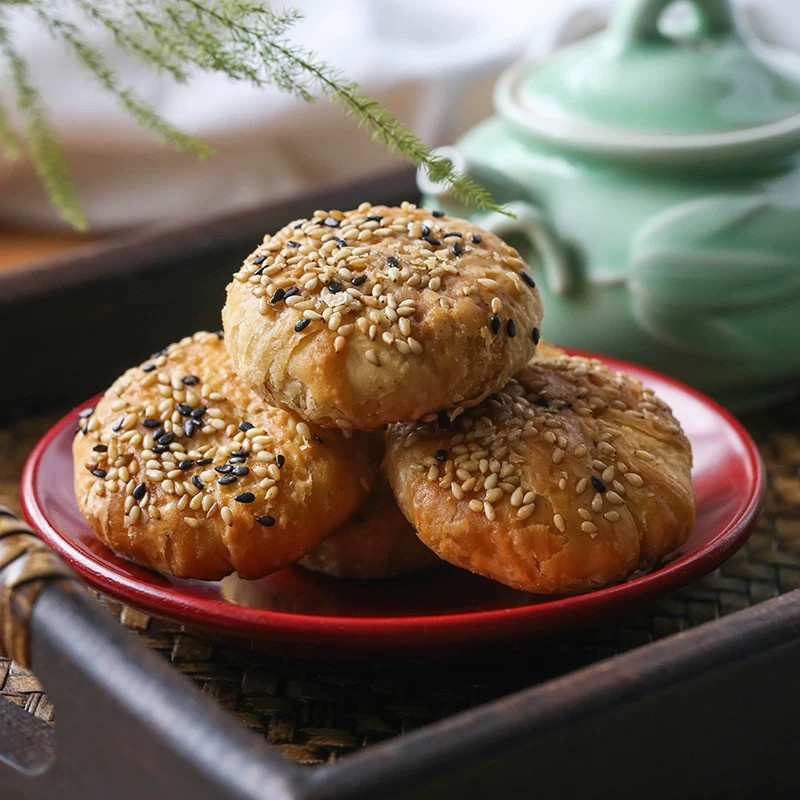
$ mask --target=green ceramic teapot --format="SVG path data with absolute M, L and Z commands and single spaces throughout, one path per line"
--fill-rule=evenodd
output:
M 743 38 L 729 0 L 693 0 L 695 23 L 690 30 L 663 32 L 663 15 L 671 0 L 623 0 L 605 32 L 560 51 L 543 64 L 517 63 L 504 72 L 494 89 L 495 115 L 440 152 L 487 187 L 518 216 L 471 213 L 448 196 L 444 188 L 419 175 L 425 203 L 471 218 L 512 241 L 537 274 L 545 309 L 543 333 L 550 341 L 638 361 L 685 380 L 738 410 L 771 402 L 800 388 L 800 58 L 763 49 Z

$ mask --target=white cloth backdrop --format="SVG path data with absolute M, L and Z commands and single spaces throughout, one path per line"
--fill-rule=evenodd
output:
M 375 172 L 392 164 L 393 159 L 325 100 L 308 106 L 271 89 L 261 91 L 217 77 L 200 76 L 184 87 L 159 77 L 117 51 L 111 39 L 98 31 L 86 32 L 130 85 L 168 119 L 209 143 L 218 154 L 205 164 L 172 149 L 138 128 L 24 12 L 11 12 L 15 41 L 32 63 L 35 81 L 43 93 L 59 131 L 83 205 L 95 231 L 210 216 L 301 191 L 316 184 Z M 294 30 L 291 38 L 316 52 L 376 97 L 431 145 L 446 144 L 491 112 L 490 89 L 501 68 L 524 52 L 539 56 L 563 40 L 577 38 L 602 26 L 612 3 L 571 0 L 286 0 L 286 5 L 303 9 L 307 17 Z M 7 163 L 0 158 L 0 221 L 48 227 L 61 227 L 28 162 Z M 800 49 L 800 2 L 796 0 L 743 0 L 748 23 L 757 34 L 784 46 Z M 8 102 L 12 96 L 7 75 L 0 75 L 0 96 Z

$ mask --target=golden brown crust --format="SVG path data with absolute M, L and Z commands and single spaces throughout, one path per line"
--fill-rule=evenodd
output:
M 386 579 L 427 569 L 440 562 L 437 556 L 418 539 L 415 531 L 400 511 L 387 479 L 383 476 L 375 485 L 361 508 L 341 526 L 298 562 L 306 568 L 338 577 L 368 580 Z
M 353 212 L 317 211 L 310 220 L 293 221 L 250 254 L 230 285 L 223 316 L 227 347 L 244 382 L 268 401 L 293 410 L 321 425 L 372 430 L 390 422 L 417 420 L 442 409 L 469 407 L 504 385 L 534 354 L 541 317 L 540 297 L 518 253 L 500 239 L 464 220 L 437 215 L 409 204 L 397 208 L 364 204 Z
M 389 435 L 387 462 L 389 477 L 401 508 L 422 540 L 446 561 L 526 591 L 549 594 L 577 593 L 620 581 L 638 569 L 648 568 L 685 542 L 694 520 L 690 445 L 667 406 L 640 382 L 587 359 L 558 356 L 551 359 L 535 359 L 504 388 L 445 428 L 435 424 L 393 426 Z
M 317 428 L 289 412 L 268 407 L 241 383 L 218 334 L 200 333 L 171 346 L 141 366 L 130 369 L 112 385 L 74 439 L 75 489 L 79 506 L 101 540 L 113 550 L 159 571 L 186 577 L 215 580 L 235 570 L 244 578 L 257 578 L 295 561 L 356 510 L 365 496 L 374 470 L 370 445 L 358 434 L 348 439 L 341 432 Z

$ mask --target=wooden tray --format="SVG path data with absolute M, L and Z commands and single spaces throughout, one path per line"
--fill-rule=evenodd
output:
M 339 666 L 237 653 L 111 604 L 111 609 L 145 632 L 138 640 L 111 618 L 11 516 L 0 516 L 0 637 L 4 651 L 33 667 L 57 713 L 55 728 L 8 701 L 0 703 L 0 798 L 178 798 L 233 800 L 285 798 L 606 797 L 704 797 L 790 796 L 797 790 L 794 769 L 800 701 L 795 678 L 800 662 L 800 594 L 790 589 L 800 585 L 800 420 L 797 408 L 788 406 L 748 422 L 762 448 L 770 476 L 766 519 L 749 545 L 718 573 L 645 614 L 567 638 L 552 638 L 513 650 L 416 666 L 416 680 L 431 687 L 428 707 L 388 663 Z M 2 394 L 7 414 L 0 435 L 4 458 L 12 465 L 29 440 L 31 403 L 44 410 L 70 404 L 112 379 L 121 369 L 190 329 L 215 326 L 222 290 L 233 265 L 263 231 L 317 207 L 347 207 L 365 198 L 392 203 L 411 195 L 414 183 L 404 174 L 189 229 L 133 234 L 127 240 L 94 245 L 84 255 L 57 260 L 0 285 L 0 328 L 9 383 Z M 294 762 L 310 752 L 336 754 L 335 736 L 316 734 L 326 746 L 271 746 L 282 707 L 313 735 L 323 728 L 334 705 L 352 718 L 373 714 L 375 698 L 390 698 L 399 717 L 434 720 L 413 730 L 375 718 L 367 725 L 385 725 L 390 738 L 308 770 Z M 201 687 L 194 686 L 143 641 L 161 650 Z M 189 293 L 184 304 L 169 300 L 182 287 Z M 136 318 L 135 336 L 119 322 Z M 481 705 L 482 697 L 506 695 Z

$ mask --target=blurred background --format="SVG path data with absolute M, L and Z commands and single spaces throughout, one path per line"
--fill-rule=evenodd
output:
M 274 89 L 258 90 L 222 77 L 202 75 L 182 87 L 120 53 L 106 32 L 86 29 L 87 37 L 136 91 L 167 119 L 211 145 L 217 155 L 205 163 L 174 150 L 143 130 L 75 62 L 29 14 L 12 16 L 16 45 L 30 61 L 34 79 L 48 106 L 66 152 L 69 168 L 94 234 L 150 224 L 205 218 L 297 194 L 313 187 L 380 172 L 399 163 L 326 100 L 307 105 Z M 292 29 L 291 40 L 309 48 L 371 94 L 431 145 L 448 143 L 491 112 L 491 86 L 502 68 L 524 53 L 538 58 L 562 42 L 588 35 L 604 25 L 611 3 L 584 0 L 425 0 L 292 0 L 285 4 L 302 10 L 306 18 Z M 7 259 L 13 256 L 11 245 L 25 246 L 25 228 L 53 232 L 67 228 L 50 206 L 29 162 L 10 163 L 0 159 L 0 220 Z M 747 26 L 761 39 L 800 50 L 800 15 L 797 2 L 784 0 L 745 0 L 739 4 Z M 61 247 L 73 238 L 56 233 L 35 243 L 37 248 Z M 0 96 L 10 96 L 9 76 L 0 75 Z M 688 11 L 678 2 L 672 13 Z

